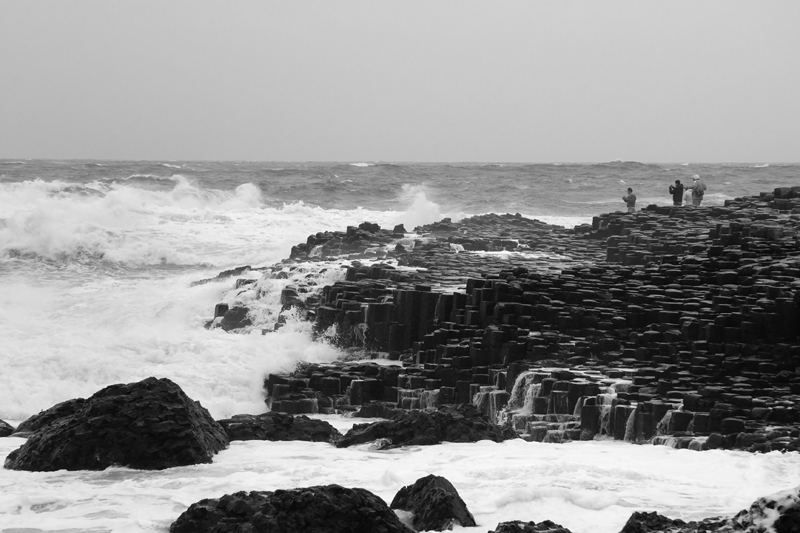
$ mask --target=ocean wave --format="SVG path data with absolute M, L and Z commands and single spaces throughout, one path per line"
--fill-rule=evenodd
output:
M 376 165 L 372 163 L 371 163 L 349 163 L 348 166 L 359 167 L 372 167 Z
M 751 168 L 766 168 L 770 166 L 768 163 L 764 163 L 766 164 L 756 165 L 755 165 Z
M 176 165 L 165 163 L 161 163 L 161 165 L 168 168 L 180 169 L 184 168 L 180 165 Z
M 655 168 L 661 168 L 658 164 L 650 163 L 645 163 L 637 161 L 631 160 L 612 160 L 612 161 L 596 163 L 596 165 L 604 167 L 627 168 L 646 168 L 650 169 Z
M 133 174 L 121 179 L 121 181 L 129 183 L 134 183 L 138 184 L 151 182 L 160 184 L 177 182 L 177 178 L 173 176 L 165 176 L 154 174 L 148 174 L 136 173 L 138 174 Z
M 119 189 L 120 187 L 134 189 L 150 191 L 168 191 L 179 185 L 182 179 L 177 175 L 165 176 L 156 174 L 142 173 L 138 173 L 119 179 L 110 179 L 109 183 L 113 186 Z

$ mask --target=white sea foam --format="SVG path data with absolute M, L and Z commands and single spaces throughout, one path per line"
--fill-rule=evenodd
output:
M 232 284 L 231 280 L 190 287 L 189 282 L 197 278 L 185 276 L 160 279 L 139 279 L 108 277 L 80 283 L 73 279 L 42 285 L 38 282 L 4 283 L 0 298 L 0 324 L 4 332 L 4 386 L 0 392 L 0 418 L 19 420 L 66 399 L 89 396 L 107 384 L 136 381 L 149 376 L 168 377 L 177 383 L 192 397 L 199 400 L 217 417 L 264 411 L 261 380 L 269 372 L 291 370 L 299 360 L 329 361 L 338 356 L 339 352 L 323 343 L 311 342 L 310 323 L 291 320 L 279 331 L 262 336 L 259 330 L 249 335 L 227 334 L 221 330 L 206 331 L 203 326 Z M 261 313 L 271 300 L 266 299 L 260 308 Z
M 440 206 L 427 198 L 424 186 L 420 186 L 404 184 L 401 198 L 401 202 L 408 206 L 404 212 L 398 213 L 395 217 L 395 224 L 404 224 L 406 228 L 410 230 L 415 227 L 441 220 L 443 217 Z
M 349 163 L 349 166 L 360 167 L 369 167 L 376 166 L 372 163 Z
M 242 184 L 232 191 L 207 190 L 182 177 L 177 177 L 169 190 L 149 190 L 117 184 L 100 194 L 89 196 L 52 194 L 70 186 L 66 183 L 35 181 L 0 185 L 0 211 L 9 214 L 0 230 L 0 254 L 31 255 L 54 261 L 72 260 L 86 256 L 131 265 L 207 265 L 220 266 L 277 261 L 287 256 L 292 245 L 306 240 L 307 235 L 323 230 L 341 230 L 347 226 L 369 220 L 387 225 L 405 217 L 405 213 L 372 211 L 367 209 L 345 210 L 328 210 L 298 202 L 276 208 L 263 206 L 260 190 L 254 184 Z M 424 218 L 419 212 L 432 209 L 422 195 L 410 205 L 408 213 L 413 217 Z
M 493 528 L 501 521 L 550 519 L 577 533 L 617 533 L 634 510 L 656 511 L 671 517 L 689 520 L 735 513 L 759 497 L 793 487 L 800 474 L 800 460 L 796 454 L 753 454 L 717 451 L 697 452 L 606 441 L 546 445 L 517 440 L 498 444 L 489 441 L 376 451 L 367 446 L 339 449 L 325 443 L 238 441 L 215 457 L 213 464 L 146 472 L 114 467 L 101 472 L 60 472 L 34 473 L 3 470 L 0 474 L 0 527 L 33 528 L 37 531 L 71 530 L 80 531 L 165 531 L 181 512 L 197 500 L 242 490 L 272 490 L 335 483 L 348 487 L 364 487 L 389 503 L 399 489 L 430 473 L 443 476 L 452 482 L 474 516 L 481 532 Z M 22 439 L 0 439 L 0 458 L 22 443 Z M 465 533 L 475 529 L 456 526 L 452 531 Z

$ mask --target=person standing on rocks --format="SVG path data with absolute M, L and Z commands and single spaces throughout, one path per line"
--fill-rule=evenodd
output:
M 704 196 L 704 194 L 707 189 L 707 187 L 704 182 L 700 179 L 699 175 L 692 175 L 693 183 L 685 187 L 692 190 L 692 206 L 700 206 Z
M 673 206 L 681 206 L 683 201 L 683 195 L 685 187 L 678 178 L 675 181 L 675 185 L 669 185 L 669 191 L 672 195 L 673 199 Z
M 627 195 L 622 197 L 622 200 L 626 202 L 627 208 L 628 213 L 635 213 L 635 208 L 636 196 L 633 192 L 632 188 L 629 187 L 627 190 Z

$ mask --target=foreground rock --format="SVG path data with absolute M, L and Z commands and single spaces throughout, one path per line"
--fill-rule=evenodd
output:
M 436 411 L 411 411 L 403 412 L 389 420 L 375 422 L 370 424 L 357 424 L 337 443 L 337 447 L 345 447 L 369 442 L 378 441 L 381 448 L 393 448 L 409 445 L 432 445 L 444 442 L 476 442 L 482 440 L 501 442 L 518 436 L 511 428 L 503 428 L 491 423 L 481 415 L 475 406 L 469 404 L 443 405 Z
M 270 492 L 239 492 L 216 499 L 205 499 L 191 505 L 170 527 L 170 533 L 238 532 L 303 533 L 412 533 L 411 529 L 405 526 L 381 498 L 364 489 L 358 488 L 351 489 L 335 485 L 327 485 Z
M 455 524 L 464 527 L 471 527 L 476 526 L 474 518 L 452 484 L 446 479 L 439 476 L 429 475 L 417 480 L 413 485 L 405 486 L 398 491 L 390 505 L 391 509 L 398 509 L 413 513 L 413 526 L 420 531 L 434 530 L 439 531 L 451 530 Z
M 568 529 L 549 520 L 547 520 L 537 523 L 532 521 L 528 522 L 516 521 L 499 523 L 495 530 L 490 531 L 487 533 L 572 533 Z
M 228 439 L 223 429 L 198 402 L 192 401 L 173 381 L 151 377 L 136 383 L 111 385 L 96 393 L 72 414 L 55 419 L 34 432 L 23 446 L 8 455 L 4 468 L 30 471 L 79 470 L 101 470 L 111 466 L 124 466 L 140 469 L 157 469 L 211 462 L 213 455 L 228 446 Z
M 241 414 L 229 419 L 218 420 L 230 440 L 304 441 L 336 443 L 342 438 L 341 433 L 328 423 L 322 420 L 311 419 L 303 415 L 294 416 L 276 412 L 268 412 L 260 415 Z

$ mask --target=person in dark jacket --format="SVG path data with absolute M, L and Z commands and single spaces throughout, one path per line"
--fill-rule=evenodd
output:
M 683 199 L 683 193 L 685 188 L 680 180 L 675 180 L 675 185 L 669 185 L 669 191 L 672 195 L 673 199 L 673 206 L 681 206 Z
M 635 213 L 635 208 L 636 196 L 633 192 L 632 187 L 627 189 L 628 195 L 621 197 L 626 203 L 628 213 Z

